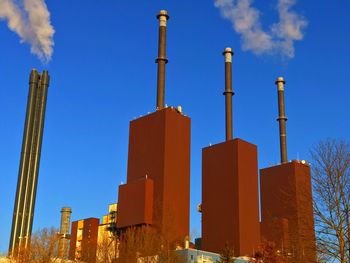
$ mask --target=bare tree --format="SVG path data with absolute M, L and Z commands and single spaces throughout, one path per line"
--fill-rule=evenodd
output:
M 315 221 L 316 237 L 318 253 L 320 258 L 329 262 L 333 262 L 337 261 L 342 263 L 349 262 L 350 258 L 350 249 L 349 245 L 350 237 L 350 231 L 349 227 L 350 223 L 350 144 L 342 140 L 329 139 L 321 142 L 313 148 L 311 152 L 312 160 L 312 169 L 314 204 Z
M 66 262 L 58 258 L 58 245 L 59 239 L 58 230 L 54 228 L 44 228 L 37 231 L 31 238 L 30 246 L 28 248 L 18 247 L 13 255 L 17 255 L 9 260 L 10 262 L 17 263 L 45 263 L 62 262 Z
M 117 261 L 118 255 L 118 240 L 117 236 L 112 233 L 108 231 L 105 231 L 101 234 L 99 233 L 97 248 L 96 259 L 96 263 L 113 263 Z
M 174 263 L 184 263 L 182 257 L 176 254 L 172 247 L 170 242 L 162 235 L 158 232 L 160 231 L 155 228 L 150 226 L 138 226 L 134 227 L 131 227 L 123 231 L 120 236 L 119 251 L 119 257 L 117 262 L 130 263 L 153 263 L 157 262 Z
M 254 256 L 255 260 L 255 261 L 252 262 L 261 263 L 287 263 L 288 261 L 286 257 L 279 252 L 276 248 L 274 243 L 265 241 L 259 245 L 259 247 Z M 295 260 L 293 260 L 289 262 L 293 262 Z
M 57 234 L 58 230 L 54 228 L 46 229 L 48 228 L 44 228 L 35 233 L 31 240 L 30 253 L 30 258 L 33 263 L 39 263 L 58 262 L 58 247 L 59 237 Z
M 225 246 L 220 253 L 220 259 L 215 262 L 217 263 L 234 263 L 234 251 L 232 247 L 227 243 L 225 243 Z

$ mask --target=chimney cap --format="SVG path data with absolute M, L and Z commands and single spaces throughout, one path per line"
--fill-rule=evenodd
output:
M 229 47 L 225 48 L 225 49 L 223 53 L 224 56 L 226 53 L 231 53 L 229 54 L 234 55 L 234 53 L 230 47 Z
M 168 11 L 166 10 L 160 10 L 158 16 L 157 14 L 157 18 L 158 20 L 161 16 L 165 16 L 167 20 L 170 18 L 168 14 Z
M 33 68 L 30 73 L 29 83 L 36 83 L 38 80 L 39 76 L 38 71 L 34 68 Z
M 50 78 L 49 74 L 47 70 L 44 70 L 41 75 L 42 83 L 42 84 L 47 85 L 49 85 L 50 79 Z
M 277 84 L 281 82 L 284 84 L 286 83 L 283 77 L 278 77 L 275 82 L 275 84 Z
M 72 208 L 68 207 L 62 207 L 61 212 L 72 212 Z

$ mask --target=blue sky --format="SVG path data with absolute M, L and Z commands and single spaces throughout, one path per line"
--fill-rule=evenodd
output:
M 34 223 L 34 230 L 44 227 L 59 226 L 61 206 L 69 206 L 73 208 L 72 220 L 90 217 L 100 217 L 107 212 L 108 204 L 116 201 L 118 185 L 126 178 L 129 121 L 155 109 L 156 89 L 156 66 L 158 25 L 155 16 L 160 9 L 168 9 L 170 16 L 168 27 L 168 58 L 165 101 L 169 105 L 182 105 L 184 112 L 192 118 L 191 151 L 191 229 L 194 236 L 200 236 L 200 215 L 196 210 L 196 205 L 201 202 L 201 148 L 224 140 L 224 68 L 222 50 L 230 45 L 235 52 L 233 60 L 234 110 L 234 136 L 258 145 L 259 163 L 260 169 L 279 162 L 279 145 L 277 117 L 277 93 L 274 81 L 280 75 L 287 80 L 285 91 L 289 159 L 309 159 L 309 149 L 319 141 L 329 137 L 350 140 L 349 103 L 350 94 L 348 82 L 350 54 L 350 3 L 346 0 L 328 1 L 299 1 L 291 8 L 308 23 L 302 29 L 302 40 L 293 42 L 295 56 L 291 58 L 277 48 L 261 54 L 242 45 L 242 34 L 232 27 L 231 20 L 224 18 L 214 1 L 189 0 L 185 1 L 87 1 L 47 0 L 46 4 L 51 14 L 51 23 L 55 31 L 53 52 L 51 61 L 45 64 L 30 52 L 30 44 L 21 43 L 18 35 L 8 29 L 6 21 L 0 20 L 0 212 L 0 251 L 7 251 L 14 202 L 28 91 L 28 76 L 31 68 L 48 69 L 51 76 L 48 99 Z M 270 32 L 271 25 L 278 23 L 277 0 L 269 1 L 255 1 L 251 6 L 260 11 L 260 23 L 262 32 Z

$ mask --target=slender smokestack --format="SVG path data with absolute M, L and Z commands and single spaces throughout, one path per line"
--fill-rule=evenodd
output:
M 49 83 L 49 76 L 46 70 L 40 76 L 36 70 L 32 70 L 30 77 L 30 86 L 28 99 L 25 125 L 23 139 L 21 156 L 19 172 L 14 209 L 9 249 L 9 255 L 14 256 L 15 249 L 20 249 L 28 247 L 30 242 L 30 238 L 32 231 L 37 183 L 39 169 L 41 148 L 45 115 L 47 94 Z
M 10 240 L 9 249 L 9 255 L 12 255 L 12 252 L 16 249 L 19 244 L 20 238 L 22 238 L 21 231 L 22 233 L 22 221 L 26 216 L 23 212 L 23 207 L 25 199 L 26 188 L 28 177 L 28 173 L 30 157 L 32 140 L 33 129 L 34 123 L 37 92 L 37 88 L 40 76 L 37 71 L 33 69 L 30 74 L 29 85 L 29 93 L 27 102 L 27 106 L 25 124 L 22 145 L 20 164 L 17 185 L 12 224 Z
M 226 141 L 234 139 L 233 138 L 233 131 L 232 110 L 232 97 L 234 93 L 232 89 L 232 57 L 234 53 L 233 53 L 231 48 L 226 48 L 223 54 L 225 57 L 225 90 L 223 93 L 225 97 L 226 111 Z
M 286 131 L 286 124 L 287 118 L 285 114 L 284 97 L 284 87 L 285 81 L 282 77 L 278 77 L 275 82 L 277 86 L 278 90 L 278 102 L 279 116 L 277 119 L 278 123 L 279 121 L 280 141 L 281 163 L 288 163 L 287 154 Z
M 167 20 L 169 19 L 168 12 L 165 10 L 161 10 L 157 16 L 157 19 L 159 19 L 159 31 L 158 54 L 158 59 L 157 57 L 156 62 L 158 65 L 157 88 L 157 110 L 160 110 L 164 108 L 165 85 L 165 65 L 168 61 L 166 57 L 166 28 Z
M 73 210 L 69 207 L 63 207 L 61 211 L 61 216 L 60 233 L 60 238 L 58 248 L 58 257 L 62 259 L 67 259 L 68 253 L 68 244 L 70 237 L 69 232 L 70 222 L 70 218 L 72 211 Z
M 36 196 L 38 177 L 40 161 L 43 135 L 46 108 L 47 96 L 50 78 L 47 70 L 42 72 L 40 80 L 40 95 L 38 98 L 38 109 L 36 114 L 37 121 L 36 125 L 37 125 L 35 132 L 36 138 L 35 148 L 33 148 L 34 155 L 33 159 L 32 180 L 29 191 L 29 206 L 28 204 L 29 219 L 28 226 L 26 230 L 26 236 L 30 236 L 32 232 L 32 229 Z

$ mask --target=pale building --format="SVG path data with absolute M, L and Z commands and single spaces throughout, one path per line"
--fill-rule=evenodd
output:
M 108 213 L 102 217 L 102 223 L 99 225 L 98 230 L 97 251 L 96 254 L 98 261 L 104 261 L 109 262 L 118 257 L 118 245 L 116 236 L 117 234 L 117 230 L 116 226 L 117 220 L 117 210 L 118 206 L 117 203 L 109 205 L 108 209 Z

